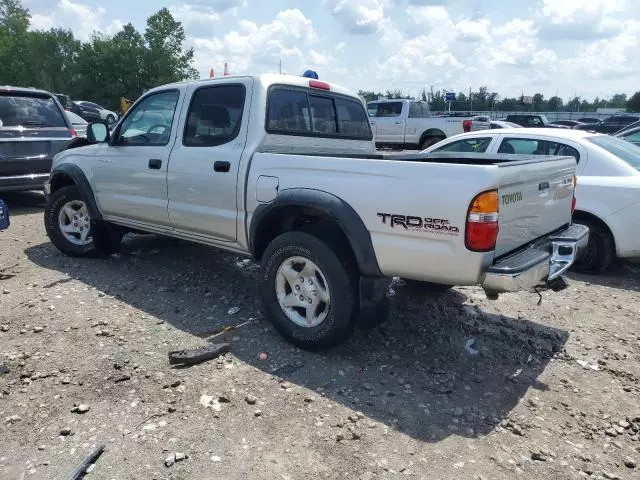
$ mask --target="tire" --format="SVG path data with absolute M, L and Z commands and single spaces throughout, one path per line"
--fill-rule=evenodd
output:
M 585 219 L 575 220 L 575 223 L 589 227 L 589 238 L 587 248 L 581 259 L 574 263 L 573 270 L 583 273 L 604 273 L 610 268 L 615 258 L 615 246 L 613 237 L 606 227 L 595 221 Z
M 113 115 L 109 114 L 106 118 L 107 123 L 109 126 L 114 124 L 115 120 L 115 117 Z
M 70 256 L 79 257 L 90 257 L 111 254 L 118 250 L 122 237 L 122 231 L 105 223 L 91 220 L 86 207 L 86 203 L 77 186 L 73 185 L 63 187 L 56 191 L 49 197 L 45 208 L 44 217 L 45 229 L 51 241 L 58 250 Z M 76 216 L 62 212 L 65 208 L 72 209 L 65 211 L 78 213 L 77 231 L 63 233 L 62 225 L 68 221 L 67 226 L 75 225 L 74 220 Z M 82 239 L 82 235 L 87 229 L 88 224 L 88 233 L 85 233 L 86 238 Z
M 259 280 L 259 287 L 265 314 L 280 334 L 291 343 L 306 350 L 319 350 L 333 347 L 347 340 L 354 330 L 358 312 L 358 272 L 356 266 L 347 254 L 338 247 L 332 248 L 316 237 L 304 232 L 295 231 L 282 234 L 273 240 L 267 247 L 262 257 Z M 305 307 L 295 305 L 288 308 L 288 314 L 278 299 L 277 289 L 281 293 L 290 291 L 287 298 L 293 293 L 293 301 L 298 296 L 294 289 L 310 298 L 320 297 L 321 286 L 326 280 L 329 302 L 318 306 L 315 311 L 323 318 L 318 324 L 301 326 L 301 322 L 309 322 L 303 316 L 307 311 Z M 316 275 L 315 286 L 309 287 L 307 283 L 313 276 L 303 277 L 305 270 L 300 271 L 296 269 L 312 265 L 320 270 L 320 276 Z M 299 272 L 294 275 L 296 287 L 280 272 Z M 299 279 L 306 279 L 300 286 Z M 309 288 L 315 291 L 310 293 Z
M 431 146 L 440 141 L 445 139 L 445 137 L 429 136 L 421 140 L 420 145 L 419 143 L 419 148 L 421 151 Z

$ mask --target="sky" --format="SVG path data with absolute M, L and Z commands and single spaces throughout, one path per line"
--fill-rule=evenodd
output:
M 143 32 L 147 16 L 166 6 L 184 26 L 187 38 L 186 46 L 194 48 L 196 67 L 204 78 L 212 67 L 218 75 L 227 61 L 231 73 L 279 72 L 281 60 L 284 72 L 298 75 L 310 68 L 317 71 L 320 78 L 353 89 L 384 91 L 397 88 L 415 96 L 424 87 L 458 92 L 485 86 L 503 96 L 532 95 L 540 91 L 547 98 L 557 94 L 565 99 L 577 95 L 590 100 L 640 90 L 640 0 L 304 0 L 178 0 L 167 2 L 154 0 L 22 0 L 32 15 L 32 28 L 61 27 L 71 29 L 77 38 L 87 40 L 94 31 L 112 34 L 129 22 Z

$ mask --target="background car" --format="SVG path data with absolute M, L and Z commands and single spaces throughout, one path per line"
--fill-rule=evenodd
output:
M 581 123 L 586 124 L 600 123 L 602 120 L 598 118 L 594 117 L 583 117 L 576 120 Z
M 61 106 L 52 94 L 48 92 L 29 88 L 7 87 L 0 87 L 0 160 L 0 191 L 9 191 L 42 189 L 48 177 L 53 156 L 65 147 L 75 135 L 72 125 Z
M 578 160 L 577 174 L 578 178 L 576 192 L 577 206 L 573 220 L 590 228 L 589 244 L 586 255 L 576 264 L 576 269 L 590 273 L 601 273 L 608 269 L 615 258 L 640 258 L 640 225 L 637 212 L 640 205 L 640 148 L 618 137 L 573 129 L 504 129 L 473 132 L 450 137 L 424 150 L 424 152 L 463 152 L 538 155 L 571 155 Z
M 118 114 L 112 111 L 108 110 L 97 104 L 93 102 L 85 101 L 76 101 L 76 103 L 91 108 L 95 108 L 100 112 L 100 116 L 103 121 L 106 121 L 109 126 L 113 125 L 119 119 Z
M 70 111 L 66 111 L 65 113 L 67 117 L 71 123 L 73 128 L 75 131 L 77 136 L 80 137 L 86 138 L 86 134 L 87 130 L 88 122 L 76 114 Z
M 565 128 L 564 126 L 556 125 L 552 125 L 548 120 L 545 115 L 539 114 L 528 114 L 513 114 L 507 115 L 505 121 L 516 124 L 522 127 L 527 128 Z
M 595 124 L 587 124 L 575 127 L 576 129 L 593 131 L 599 133 L 614 134 L 630 124 L 640 121 L 640 114 L 622 114 L 609 117 L 600 123 Z
M 626 129 L 620 133 L 617 133 L 615 136 L 622 139 L 627 141 L 639 147 L 640 147 L 640 125 L 630 129 Z
M 68 95 L 59 93 L 55 93 L 57 94 L 54 94 L 65 110 L 70 110 L 72 107 L 72 103 L 71 99 Z
M 476 122 L 474 118 L 471 127 L 471 131 L 477 131 L 489 129 L 517 128 L 522 128 L 521 126 L 513 123 L 500 120 L 493 120 L 486 122 Z
M 551 125 L 557 125 L 572 128 L 576 127 L 578 125 L 582 125 L 582 123 L 576 120 L 559 120 L 552 122 Z
M 619 135 L 623 133 L 628 130 L 633 129 L 637 127 L 640 127 L 640 121 L 636 122 L 635 122 L 623 128 L 616 132 L 615 133 L 614 135 Z
M 99 122 L 103 120 L 98 109 L 79 104 L 78 102 L 72 102 L 72 106 L 70 111 L 74 113 L 88 122 Z

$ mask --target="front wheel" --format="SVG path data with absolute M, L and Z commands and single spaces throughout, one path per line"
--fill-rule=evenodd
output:
M 91 219 L 86 202 L 75 184 L 57 189 L 49 198 L 44 213 L 45 229 L 51 241 L 58 250 L 70 256 L 85 257 L 114 253 L 118 248 L 123 235 L 120 231 L 110 227 L 102 222 L 97 222 Z
M 262 258 L 259 281 L 262 300 L 266 316 L 270 319 L 277 331 L 290 342 L 304 349 L 317 350 L 332 347 L 345 341 L 353 331 L 358 310 L 357 271 L 349 256 L 338 247 L 332 248 L 314 236 L 303 232 L 295 231 L 281 234 L 269 244 Z
M 445 139 L 445 137 L 431 136 L 427 137 L 426 137 L 419 143 L 419 148 L 421 151 Z

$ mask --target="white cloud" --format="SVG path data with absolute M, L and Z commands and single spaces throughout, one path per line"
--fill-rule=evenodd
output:
M 325 5 L 327 6 L 332 14 L 350 33 L 357 34 L 370 34 L 378 31 L 385 17 L 385 8 L 387 5 L 387 0 L 324 0 Z
M 456 28 L 460 39 L 465 41 L 480 42 L 491 42 L 491 37 L 489 31 L 490 24 L 489 20 L 485 19 L 474 21 L 465 19 L 456 24 Z
M 246 20 L 239 20 L 237 29 L 229 32 L 220 39 L 216 37 L 200 38 L 191 39 L 195 54 L 196 66 L 201 72 L 208 72 L 211 67 L 221 69 L 224 62 L 229 62 L 232 66 L 232 71 L 243 72 L 253 68 L 259 71 L 277 71 L 280 59 L 287 65 L 298 65 L 304 57 L 301 47 L 313 45 L 317 40 L 317 35 L 310 20 L 298 9 L 291 9 L 279 12 L 273 21 L 262 25 Z M 314 51 L 314 60 L 324 62 L 325 53 Z
M 598 38 L 602 38 L 616 34 L 624 28 L 624 20 L 617 15 L 629 7 L 627 0 L 542 0 L 540 7 L 536 13 L 537 22 L 540 27 L 541 35 L 549 39 L 563 39 L 584 40 Z
M 442 23 L 450 21 L 448 13 L 444 6 L 409 6 L 406 10 L 408 16 L 411 22 L 432 27 Z
M 217 11 L 211 7 L 199 7 L 188 4 L 183 4 L 175 6 L 168 7 L 174 18 L 182 23 L 187 33 L 194 36 L 205 36 L 212 31 L 212 24 L 219 23 L 221 16 Z
M 50 14 L 46 15 L 36 14 L 32 15 L 31 28 L 36 29 L 62 28 L 72 30 L 76 37 L 82 40 L 86 40 L 90 38 L 91 34 L 98 32 L 109 35 L 113 35 L 122 29 L 123 23 L 117 19 L 106 23 L 102 20 L 106 13 L 106 9 L 102 7 L 96 9 L 81 3 L 75 3 L 70 0 L 60 0 Z
M 492 33 L 497 36 L 529 35 L 529 36 L 538 34 L 535 24 L 532 20 L 524 20 L 516 18 L 498 27 L 493 28 Z

